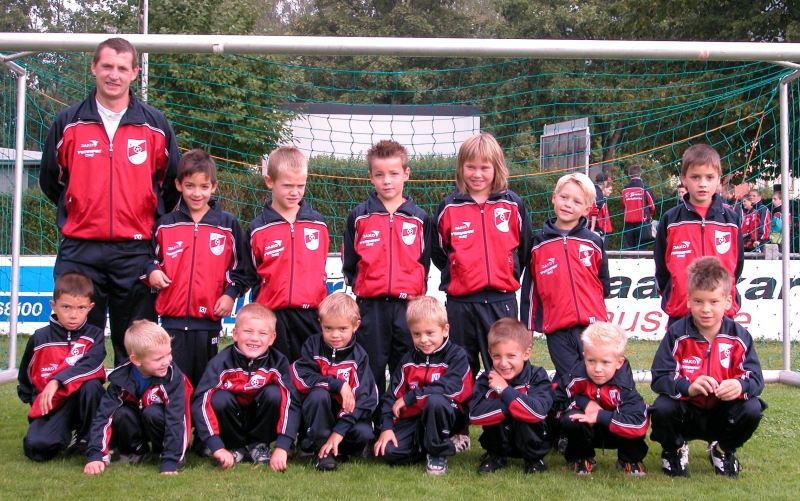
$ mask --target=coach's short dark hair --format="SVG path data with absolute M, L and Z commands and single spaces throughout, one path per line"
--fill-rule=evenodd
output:
M 66 294 L 72 296 L 81 298 L 85 297 L 92 301 L 94 289 L 92 281 L 85 275 L 76 271 L 71 271 L 61 275 L 55 280 L 55 284 L 53 296 L 53 300 L 58 300 L 60 296 Z
M 216 164 L 210 155 L 205 151 L 201 149 L 194 149 L 183 154 L 178 166 L 177 179 L 180 183 L 184 178 L 200 173 L 205 174 L 211 183 L 217 184 Z
M 696 291 L 713 291 L 720 287 L 724 296 L 730 295 L 732 286 L 732 277 L 728 270 L 720 263 L 719 259 L 713 256 L 709 256 L 699 258 L 692 262 L 687 269 L 687 289 L 689 293 Z
M 138 59 L 138 53 L 134 46 L 130 42 L 122 38 L 116 37 L 105 40 L 98 45 L 93 56 L 92 63 L 95 64 L 99 61 L 100 53 L 103 48 L 110 48 L 119 54 L 124 53 L 130 53 L 132 56 L 132 68 L 136 68 L 139 66 Z

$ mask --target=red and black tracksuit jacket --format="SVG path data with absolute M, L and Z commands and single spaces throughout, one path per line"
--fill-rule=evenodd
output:
M 631 179 L 623 188 L 621 194 L 621 201 L 624 212 L 624 222 L 632 224 L 649 222 L 655 212 L 654 196 L 651 189 L 644 184 L 640 177 L 636 177 Z
M 347 285 L 351 286 L 354 294 L 360 298 L 391 297 L 403 299 L 426 294 L 428 273 L 430 267 L 432 228 L 429 215 L 415 204 L 410 197 L 404 196 L 404 201 L 392 215 L 387 211 L 374 191 L 368 199 L 350 212 L 345 230 L 342 251 L 342 269 Z
M 532 228 L 529 216 L 521 198 L 511 190 L 491 194 L 485 204 L 477 204 L 469 194 L 452 193 L 439 204 L 434 220 L 437 226 L 437 236 L 432 257 L 434 264 L 442 271 L 440 289 L 450 296 L 461 297 L 484 291 L 496 291 L 511 297 L 520 287 L 520 276 L 527 263 Z
M 651 368 L 652 377 L 651 388 L 654 392 L 668 396 L 676 400 L 684 400 L 699 408 L 708 409 L 716 406 L 721 402 L 714 394 L 689 397 L 689 386 L 701 375 L 709 376 L 720 382 L 729 379 L 738 379 L 742 386 L 742 393 L 739 398 L 745 400 L 760 395 L 764 387 L 763 377 L 760 363 L 750 333 L 743 327 L 728 317 L 723 317 L 721 330 L 710 343 L 697 329 L 690 314 L 670 326 L 657 349 Z
M 193 388 L 189 381 L 176 365 L 172 363 L 165 377 L 152 377 L 150 386 L 138 398 L 139 386 L 130 361 L 129 361 L 114 369 L 109 375 L 109 384 L 93 421 L 87 450 L 88 462 L 102 461 L 104 456 L 109 454 L 110 445 L 113 440 L 112 433 L 114 414 L 123 404 L 130 404 L 141 409 L 156 404 L 164 405 L 165 423 L 163 449 L 160 457 L 161 461 L 160 472 L 177 471 L 177 464 L 184 459 L 185 452 L 189 447 L 192 426 L 190 411 L 190 402 Z
M 742 210 L 741 217 L 741 230 L 744 248 L 747 251 L 752 250 L 756 247 L 755 243 L 763 230 L 759 217 L 760 215 L 758 210 L 750 208 L 752 209 L 750 211 Z
M 289 451 L 300 425 L 300 398 L 293 383 L 288 359 L 275 349 L 268 349 L 266 353 L 257 359 L 250 359 L 240 352 L 234 344 L 224 349 L 209 362 L 192 399 L 192 411 L 198 436 L 213 452 L 225 447 L 220 436 L 220 425 L 212 405 L 213 394 L 219 390 L 225 390 L 233 394 L 240 405 L 244 407 L 251 405 L 257 393 L 267 385 L 278 385 L 281 391 L 280 415 L 277 421 L 277 430 L 278 436 L 274 446 Z
M 176 205 L 179 199 L 175 181 L 180 155 L 173 130 L 161 112 L 137 100 L 133 91 L 129 92 L 130 102 L 111 143 L 97 109 L 95 88 L 86 100 L 66 108 L 58 115 L 48 134 L 43 151 L 39 182 L 42 191 L 57 207 L 57 225 L 65 237 L 98 241 L 146 240 L 151 238 L 155 220 Z
M 22 402 L 32 405 L 28 416 L 31 420 L 42 417 L 38 402 L 39 395 L 51 380 L 59 380 L 60 386 L 52 400 L 53 409 L 57 409 L 88 380 L 99 379 L 101 383 L 105 382 L 104 360 L 106 355 L 103 330 L 85 322 L 76 330 L 70 332 L 58 322 L 56 315 L 52 314 L 50 318 L 50 325 L 37 330 L 29 339 L 20 364 L 17 391 Z
M 221 329 L 221 318 L 214 315 L 214 307 L 217 300 L 224 294 L 235 300 L 246 292 L 248 285 L 248 251 L 246 239 L 240 225 L 233 215 L 221 210 L 218 200 L 210 199 L 209 204 L 210 208 L 198 223 L 194 222 L 184 201 L 180 202 L 178 209 L 163 216 L 156 224 L 153 238 L 155 258 L 145 266 L 143 280 L 149 286 L 148 278 L 152 271 L 161 270 L 173 281 L 169 286 L 159 291 L 156 303 L 156 311 L 162 318 L 162 326 L 167 329 L 216 330 Z
M 421 416 L 428 396 L 432 394 L 440 394 L 451 400 L 462 413 L 466 414 L 473 390 L 473 378 L 467 355 L 463 348 L 450 342 L 449 338 L 445 338 L 443 344 L 429 356 L 415 348 L 404 356 L 391 378 L 390 385 L 381 402 L 381 431 L 393 430 L 395 421 L 391 408 L 397 400 L 402 398 L 406 406 L 400 413 L 400 419 L 404 419 Z
M 671 317 L 682 317 L 689 313 L 686 269 L 691 262 L 700 257 L 715 256 L 732 275 L 732 285 L 733 303 L 725 315 L 734 316 L 740 309 L 740 297 L 735 287 L 743 269 L 744 257 L 744 247 L 736 212 L 723 207 L 721 198 L 715 194 L 705 218 L 701 217 L 694 207 L 686 201 L 664 213 L 659 223 L 654 249 L 655 273 L 658 289 L 662 296 L 662 310 Z
M 484 371 L 476 380 L 469 412 L 470 423 L 479 426 L 491 426 L 499 424 L 508 419 L 529 423 L 536 423 L 545 420 L 552 405 L 552 385 L 547 373 L 542 367 L 534 367 L 526 360 L 519 375 L 499 394 L 494 389 L 489 387 L 488 371 Z
M 323 216 L 314 210 L 304 201 L 300 201 L 300 208 L 294 223 L 290 223 L 274 210 L 271 200 L 266 203 L 262 213 L 251 222 L 247 231 L 255 275 L 251 278 L 254 301 L 272 309 L 299 308 L 303 309 L 316 308 L 327 295 L 327 275 L 325 267 L 329 248 L 329 238 L 328 229 Z
M 577 225 L 565 237 L 556 227 L 554 218 L 545 222 L 542 230 L 533 235 L 530 264 L 523 278 L 521 314 L 522 321 L 527 323 L 528 329 L 549 333 L 581 325 L 587 325 L 607 320 L 607 312 L 604 300 L 610 293 L 610 281 L 607 257 L 601 237 L 584 226 L 586 219 L 582 217 Z
M 292 377 L 296 388 L 304 396 L 313 388 L 322 388 L 330 392 L 331 398 L 341 406 L 342 400 L 339 392 L 346 381 L 348 383 L 355 397 L 355 409 L 349 413 L 339 410 L 333 431 L 343 436 L 360 420 L 371 420 L 378 403 L 377 387 L 370 368 L 366 352 L 355 340 L 355 334 L 346 348 L 334 349 L 323 340 L 322 335 L 312 335 L 304 344 L 301 351 L 301 358 L 292 364 Z
M 597 423 L 606 427 L 612 434 L 629 439 L 644 437 L 649 427 L 648 407 L 635 387 L 630 365 L 627 358 L 609 381 L 601 385 L 597 385 L 588 377 L 584 362 L 577 364 L 570 372 L 557 381 L 554 391 L 554 408 L 557 412 L 556 417 L 560 419 L 564 414 L 573 409 L 584 411 L 590 401 L 594 401 L 602 408 L 597 415 Z

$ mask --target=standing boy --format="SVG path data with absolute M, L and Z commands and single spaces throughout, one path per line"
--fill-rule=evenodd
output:
M 191 427 L 190 404 L 192 386 L 176 365 L 172 363 L 170 339 L 166 331 L 155 323 L 145 320 L 135 321 L 125 334 L 125 345 L 130 360 L 109 374 L 109 385 L 92 424 L 92 431 L 84 474 L 100 474 L 110 462 L 110 449 L 112 441 L 120 453 L 119 464 L 137 464 L 149 459 L 151 450 L 160 456 L 160 473 L 170 475 L 175 474 L 185 466 L 185 453 L 189 445 Z
M 278 351 L 270 348 L 274 342 L 276 318 L 272 311 L 259 303 L 249 303 L 237 313 L 233 336 L 234 344 L 224 349 L 210 361 L 192 400 L 192 414 L 199 435 L 221 468 L 229 468 L 247 458 L 257 465 L 268 464 L 274 471 L 284 471 L 287 467 L 287 459 L 300 423 L 300 398 L 292 382 L 288 359 Z M 274 441 L 274 450 L 270 450 L 269 444 Z
M 688 476 L 679 449 L 687 440 L 700 439 L 709 442 L 708 454 L 715 473 L 736 479 L 741 468 L 735 453 L 754 433 L 767 406 L 758 396 L 762 392 L 764 385 L 760 364 L 750 333 L 724 314 L 732 302 L 732 276 L 716 257 L 703 257 L 694 261 L 688 268 L 688 306 L 690 313 L 670 326 L 660 344 L 652 364 L 652 390 L 659 395 L 652 408 L 652 439 L 662 445 L 662 471 L 669 476 Z
M 408 464 L 427 458 L 426 468 L 427 474 L 442 475 L 447 474 L 447 457 L 456 454 L 456 446 L 450 437 L 467 425 L 467 408 L 473 387 L 473 378 L 466 353 L 463 348 L 452 343 L 448 338 L 449 330 L 446 311 L 443 305 L 433 297 L 424 296 L 413 299 L 408 305 L 407 320 L 415 348 L 403 357 L 398 367 L 392 374 L 390 385 L 381 402 L 381 433 L 374 447 L 375 456 L 383 456 L 388 464 Z
M 582 360 L 581 332 L 590 324 L 606 320 L 607 314 L 604 299 L 610 292 L 608 261 L 601 237 L 587 228 L 585 217 L 594 202 L 595 191 L 590 179 L 583 173 L 573 173 L 561 177 L 557 183 L 552 198 L 556 217 L 545 222 L 542 229 L 533 236 L 530 265 L 523 278 L 521 315 L 529 329 L 546 334 L 548 350 L 558 376 L 563 375 Z
M 771 220 L 769 208 L 763 204 L 761 196 L 757 189 L 751 189 L 747 197 L 752 205 L 752 209 L 757 212 L 758 224 L 753 235 L 754 239 L 754 248 L 759 249 L 769 240 L 771 229 Z
M 635 250 L 652 242 L 652 230 L 648 227 L 652 221 L 652 217 L 655 212 L 654 196 L 651 189 L 641 180 L 641 169 L 639 165 L 633 164 L 628 167 L 628 174 L 630 181 L 624 187 L 621 193 L 621 201 L 624 212 L 624 223 L 623 227 L 624 241 L 624 250 Z
M 582 335 L 584 350 L 583 361 L 572 368 L 570 373 L 559 378 L 555 390 L 554 403 L 563 433 L 567 443 L 564 455 L 567 462 L 573 464 L 573 471 L 580 475 L 590 475 L 595 465 L 595 447 L 619 449 L 616 467 L 631 476 L 645 476 L 643 462 L 648 450 L 645 439 L 648 427 L 647 406 L 636 389 L 629 363 L 624 356 L 627 336 L 621 327 L 605 322 L 598 322 L 588 327 Z
M 405 148 L 395 141 L 381 140 L 367 151 L 367 160 L 370 180 L 375 189 L 366 202 L 359 205 L 350 212 L 344 234 L 342 269 L 346 282 L 356 294 L 361 316 L 361 326 L 358 331 L 360 343 L 367 352 L 371 369 L 376 381 L 379 397 L 386 391 L 386 367 L 388 362 L 390 373 L 394 373 L 401 358 L 413 349 L 406 318 L 406 310 L 409 298 L 425 294 L 430 263 L 431 222 L 427 212 L 417 206 L 410 197 L 403 195 L 404 182 L 409 179 L 408 154 Z
M 490 473 L 507 466 L 507 457 L 522 457 L 524 461 L 523 472 L 527 474 L 539 473 L 547 470 L 543 459 L 552 447 L 546 419 L 552 404 L 551 382 L 544 368 L 534 366 L 529 362 L 532 348 L 532 334 L 524 325 L 516 319 L 505 318 L 497 321 L 488 332 L 488 347 L 492 362 L 492 369 L 482 373 L 476 381 L 469 413 L 471 424 L 483 426 L 480 443 L 487 452 L 480 459 L 478 473 Z
M 209 154 L 196 148 L 183 155 L 179 165 L 176 186 L 182 197 L 178 209 L 165 215 L 157 221 L 154 237 L 155 260 L 149 263 L 144 272 L 150 286 L 160 291 L 156 303 L 156 310 L 161 318 L 161 324 L 170 336 L 174 362 L 189 379 L 193 387 L 198 384 L 207 364 L 218 352 L 222 318 L 230 316 L 236 299 L 247 290 L 248 249 L 240 224 L 233 215 L 222 210 L 218 201 L 212 197 L 217 187 L 216 165 Z
M 659 292 L 662 296 L 662 308 L 669 317 L 669 323 L 675 322 L 690 312 L 687 304 L 686 271 L 689 264 L 701 256 L 716 256 L 731 275 L 731 285 L 734 292 L 736 282 L 741 275 L 744 259 L 744 248 L 737 215 L 733 210 L 723 207 L 722 200 L 716 193 L 721 177 L 721 163 L 719 155 L 711 146 L 699 144 L 686 149 L 681 164 L 681 181 L 689 193 L 682 204 L 665 212 L 660 221 L 654 248 L 655 276 Z M 738 313 L 740 302 L 737 292 L 726 314 L 732 316 Z
M 266 185 L 272 192 L 272 199 L 267 201 L 261 214 L 251 222 L 247 231 L 256 275 L 253 280 L 253 300 L 271 309 L 276 317 L 276 337 L 274 347 L 292 361 L 301 358 L 301 348 L 308 337 L 320 333 L 317 307 L 327 294 L 325 265 L 329 248 L 328 228 L 322 215 L 312 209 L 303 199 L 308 172 L 307 159 L 296 147 L 281 147 L 271 152 L 263 175 Z
M 17 391 L 20 399 L 31 406 L 28 418 L 30 425 L 23 442 L 23 453 L 33 461 L 45 461 L 53 458 L 63 449 L 69 453 L 84 454 L 89 436 L 92 419 L 102 397 L 105 374 L 103 363 L 106 355 L 103 330 L 86 322 L 93 305 L 93 284 L 89 278 L 79 272 L 67 272 L 56 278 L 49 325 L 38 330 L 30 337 L 20 364 Z M 73 438 L 72 430 L 77 430 Z
M 146 318 L 156 321 L 155 296 L 138 279 L 152 252 L 150 242 L 155 220 L 179 202 L 174 182 L 180 156 L 173 129 L 160 111 L 137 100 L 130 88 L 139 71 L 137 50 L 123 38 L 110 38 L 97 47 L 91 65 L 97 86 L 87 99 L 64 110 L 59 114 L 49 132 L 43 150 L 39 182 L 42 192 L 58 207 L 57 224 L 62 235 L 54 270 L 55 278 L 68 271 L 79 271 L 93 280 L 95 306 L 90 312 L 89 323 L 104 329 L 108 310 L 115 365 L 121 365 L 127 358 L 124 348 L 124 333 L 135 319 Z
M 352 298 L 342 293 L 336 293 L 326 297 L 319 305 L 319 319 L 323 334 L 310 337 L 303 346 L 302 357 L 292 365 L 292 374 L 296 388 L 304 397 L 302 408 L 304 422 L 308 424 L 307 436 L 300 443 L 301 450 L 314 453 L 314 465 L 317 470 L 335 470 L 340 462 L 346 461 L 349 455 L 360 455 L 373 435 L 372 416 L 378 404 L 377 389 L 370 369 L 366 352 L 356 341 L 354 332 L 359 328 L 360 318 L 358 306 Z

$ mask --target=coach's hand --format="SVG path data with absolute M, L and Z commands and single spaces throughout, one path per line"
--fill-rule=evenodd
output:
M 234 303 L 234 299 L 227 295 L 223 294 L 216 302 L 214 309 L 214 315 L 218 317 L 223 318 L 230 316 L 232 312 Z
M 167 276 L 163 271 L 159 270 L 153 270 L 148 277 L 148 280 L 152 288 L 159 290 L 166 288 L 170 285 L 172 281 Z

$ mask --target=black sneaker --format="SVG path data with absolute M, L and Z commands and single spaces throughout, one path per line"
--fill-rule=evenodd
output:
M 662 472 L 668 476 L 677 477 L 688 477 L 688 472 L 682 460 L 682 455 L 680 449 L 671 451 L 663 450 L 661 455 L 662 467 Z
M 733 452 L 721 452 L 718 450 L 716 442 L 712 442 L 708 450 L 709 459 L 717 475 L 722 475 L 732 479 L 738 479 L 738 474 L 740 470 L 740 464 L 737 458 Z
M 329 454 L 325 457 L 321 458 L 319 456 L 315 456 L 314 461 L 314 466 L 316 470 L 321 471 L 333 471 L 337 469 L 338 464 L 333 454 Z
M 577 475 L 586 476 L 591 476 L 595 463 L 595 459 L 591 458 L 589 459 L 583 459 L 573 462 L 573 470 Z
M 507 459 L 505 456 L 495 455 L 487 452 L 481 456 L 479 466 L 476 472 L 483 474 L 492 473 L 507 466 Z
M 65 454 L 69 455 L 73 455 L 84 456 L 86 455 L 88 445 L 86 439 L 78 439 L 77 434 L 72 437 L 70 444 L 65 450 Z
M 645 476 L 646 474 L 645 468 L 641 462 L 632 463 L 620 461 L 618 460 L 615 466 L 616 469 L 624 471 L 628 476 Z
M 547 467 L 545 463 L 542 459 L 538 459 L 534 460 L 525 460 L 523 467 L 523 474 L 529 474 L 542 473 L 546 471 Z
M 261 464 L 264 465 L 269 465 L 272 453 L 268 445 L 264 443 L 260 443 L 253 446 L 249 449 L 249 456 L 252 462 L 257 465 Z
M 568 443 L 568 439 L 567 438 L 562 436 L 558 439 L 557 444 L 557 452 L 562 455 L 564 455 L 567 448 Z

